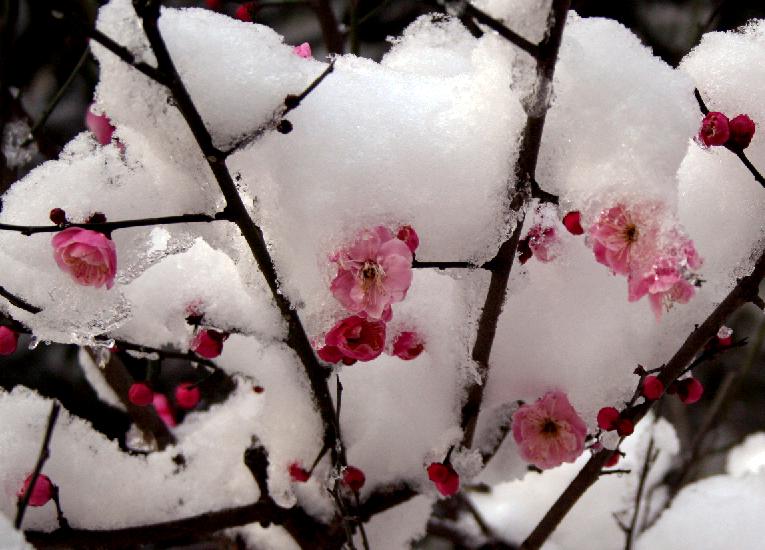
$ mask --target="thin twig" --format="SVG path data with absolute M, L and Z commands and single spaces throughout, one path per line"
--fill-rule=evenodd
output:
M 42 113 L 37 121 L 34 122 L 29 132 L 29 137 L 20 146 L 25 147 L 32 143 L 36 134 L 43 126 L 56 107 L 83 66 L 89 55 L 89 48 L 86 48 L 75 66 L 65 81 L 53 97 L 48 105 Z
M 12 293 L 0 285 L 0 295 L 6 299 L 14 306 L 20 309 L 22 309 L 30 313 L 35 314 L 40 313 L 43 309 L 28 303 L 28 302 Z
M 465 2 L 463 15 L 473 18 L 479 23 L 487 26 L 511 43 L 538 60 L 543 55 L 544 43 L 539 45 L 534 44 L 510 29 L 502 23 L 492 17 L 469 2 Z
M 42 444 L 35 467 L 30 477 L 30 482 L 24 494 L 17 502 L 17 510 L 14 522 L 14 528 L 18 530 L 22 524 L 25 512 L 27 508 L 32 494 L 43 467 L 45 463 L 50 456 L 50 450 L 49 446 L 53 431 L 60 412 L 61 406 L 57 401 L 52 403 Z
M 654 447 L 655 443 L 653 433 L 651 433 L 644 460 L 634 501 L 634 507 L 630 523 L 625 534 L 625 550 L 631 550 L 634 537 L 644 491 L 649 471 L 658 456 L 659 450 L 654 451 Z
M 0 223 L 0 230 L 18 232 L 25 236 L 41 233 L 56 233 L 72 227 L 93 230 L 109 235 L 113 231 L 126 228 L 164 225 L 221 221 L 232 221 L 227 212 L 220 212 L 212 216 L 205 214 L 188 214 L 172 216 L 136 219 L 99 223 L 67 223 L 60 225 L 32 226 L 19 225 Z
M 249 146 L 261 138 L 267 132 L 276 128 L 278 123 L 290 112 L 298 107 L 305 98 L 318 87 L 327 76 L 332 73 L 334 69 L 335 59 L 331 61 L 321 74 L 312 81 L 300 94 L 294 95 L 289 95 L 285 98 L 284 103 L 280 108 L 275 111 L 271 118 L 245 137 L 241 139 L 223 152 L 226 157 Z

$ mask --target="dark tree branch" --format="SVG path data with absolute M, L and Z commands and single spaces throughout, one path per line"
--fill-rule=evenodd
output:
M 156 68 L 142 61 L 138 60 L 132 52 L 123 46 L 117 43 L 109 37 L 94 27 L 80 20 L 77 16 L 60 11 L 55 10 L 51 12 L 54 18 L 64 19 L 81 33 L 103 46 L 123 61 L 154 81 L 160 84 L 166 85 L 167 83 L 164 75 Z
M 534 44 L 510 29 L 501 22 L 493 18 L 469 2 L 465 2 L 463 14 L 488 27 L 514 45 L 527 53 L 533 57 L 538 59 L 543 55 L 544 43 L 539 45 Z
M 309 381 L 314 398 L 319 408 L 324 427 L 324 443 L 330 446 L 333 465 L 338 461 L 335 446 L 337 439 L 337 426 L 331 397 L 327 383 L 327 377 L 330 371 L 319 364 L 298 314 L 284 294 L 280 292 L 277 274 L 261 228 L 254 223 L 245 206 L 225 162 L 225 154 L 213 145 L 212 138 L 192 100 L 172 60 L 159 30 L 158 21 L 160 13 L 158 2 L 149 0 L 138 3 L 136 10 L 142 21 L 144 31 L 157 59 L 158 68 L 166 77 L 169 89 L 181 114 L 184 118 L 224 196 L 231 218 L 237 225 L 250 248 L 254 258 L 270 289 L 273 299 L 289 327 L 287 342 L 299 357 Z
M 738 283 L 703 323 L 690 334 L 680 348 L 667 363 L 658 375 L 659 380 L 667 387 L 680 376 L 699 350 L 713 337 L 731 314 L 757 294 L 760 283 L 765 275 L 765 252 L 762 252 L 750 275 L 739 279 Z M 521 546 L 523 550 L 538 550 L 586 490 L 596 481 L 603 466 L 612 453 L 607 451 L 594 454 L 545 515 Z M 654 403 L 646 402 L 626 410 L 624 416 L 636 423 L 646 415 Z
M 41 448 L 33 471 L 30 477 L 30 482 L 27 489 L 22 497 L 17 501 L 17 510 L 14 522 L 14 528 L 20 529 L 26 509 L 29 503 L 33 490 L 40 475 L 43 467 L 50 455 L 50 450 L 49 446 L 52 435 L 61 407 L 58 402 L 53 402 L 51 408 Z
M 127 228 L 163 225 L 220 221 L 232 221 L 227 212 L 220 212 L 212 216 L 205 214 L 188 214 L 172 216 L 126 220 L 100 223 L 67 223 L 62 225 L 28 226 L 17 225 L 0 223 L 0 230 L 13 231 L 29 236 L 39 233 L 55 233 L 71 227 L 93 230 L 109 235 L 116 230 Z
M 658 455 L 659 451 L 654 449 L 654 436 L 651 434 L 645 456 L 634 501 L 634 506 L 631 518 L 630 523 L 625 532 L 625 550 L 631 550 L 633 541 L 636 534 L 636 527 L 646 483 L 649 472 Z
M 336 17 L 332 9 L 332 5 L 330 0 L 309 0 L 309 3 L 316 14 L 321 30 L 326 49 L 331 54 L 338 54 L 343 53 L 344 45 L 344 38 L 339 29 L 339 25 Z
M 750 161 L 740 146 L 729 143 L 724 144 L 724 147 L 735 154 L 754 177 L 754 178 L 761 186 L 765 187 L 765 178 Z M 702 97 L 700 92 L 698 89 L 694 89 L 694 95 L 698 103 L 700 111 L 705 115 L 706 115 L 710 112 Z
M 519 182 L 519 190 L 511 196 L 511 208 L 519 214 L 512 236 L 501 245 L 496 258 L 486 299 L 479 321 L 477 335 L 473 350 L 472 357 L 476 364 L 480 380 L 468 386 L 468 397 L 462 409 L 461 422 L 464 432 L 462 443 L 466 448 L 472 446 L 474 434 L 489 370 L 489 360 L 496 332 L 497 323 L 505 301 L 507 286 L 523 224 L 522 208 L 529 198 L 531 186 L 535 178 L 535 173 L 555 67 L 570 0 L 553 0 L 549 17 L 549 31 L 544 41 L 539 45 L 536 53 L 537 65 L 537 85 L 531 97 L 526 98 L 527 121 L 524 129 L 519 156 L 515 169 Z
M 35 314 L 40 313 L 43 309 L 36 306 L 30 304 L 21 298 L 10 292 L 6 289 L 0 285 L 0 295 L 6 299 L 14 306 L 20 309 L 22 309 L 30 313 Z

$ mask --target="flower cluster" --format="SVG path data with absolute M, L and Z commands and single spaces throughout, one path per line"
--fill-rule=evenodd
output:
M 359 361 L 370 361 L 379 356 L 385 347 L 387 323 L 391 320 L 393 314 L 391 305 L 404 299 L 411 283 L 413 254 L 419 244 L 419 239 L 413 228 L 406 226 L 399 228 L 396 236 L 383 225 L 360 231 L 352 244 L 335 252 L 330 259 L 337 267 L 337 272 L 330 286 L 331 293 L 352 315 L 337 322 L 325 335 L 325 345 L 316 351 L 320 358 L 329 363 L 343 362 L 347 366 Z M 416 332 L 404 331 L 394 339 L 392 354 L 406 360 L 413 359 L 423 351 L 424 343 Z
M 610 268 L 612 273 L 627 276 L 629 301 L 636 301 L 647 295 L 657 319 L 675 303 L 687 303 L 695 293 L 695 287 L 701 283 L 696 271 L 703 263 L 692 242 L 676 225 L 665 227 L 661 222 L 664 216 L 663 208 L 659 203 L 644 202 L 631 205 L 619 204 L 602 211 L 594 223 L 587 229 L 587 237 L 598 262 Z
M 512 431 L 515 442 L 518 444 L 521 457 L 541 469 L 548 469 L 558 466 L 564 462 L 574 462 L 583 452 L 587 429 L 586 425 L 569 401 L 565 393 L 558 391 L 549 391 L 532 404 L 523 404 L 512 416 Z
M 748 115 L 741 114 L 729 120 L 727 116 L 720 112 L 709 112 L 702 121 L 697 140 L 701 144 L 706 147 L 715 146 L 727 146 L 742 149 L 747 148 L 751 142 L 755 132 L 755 124 Z

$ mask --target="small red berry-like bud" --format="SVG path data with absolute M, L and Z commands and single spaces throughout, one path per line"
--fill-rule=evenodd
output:
M 16 352 L 18 340 L 18 333 L 9 328 L 4 326 L 0 326 L 0 355 L 10 355 Z
M 206 0 L 205 3 L 208 8 L 212 10 L 218 11 L 222 8 L 223 0 Z
M 150 386 L 143 382 L 136 382 L 131 385 L 128 392 L 129 401 L 134 405 L 143 407 L 152 403 L 154 398 L 154 393 Z
M 365 482 L 365 475 L 363 471 L 353 466 L 347 466 L 343 469 L 342 480 L 343 483 L 354 492 L 358 492 L 363 486 Z
M 650 375 L 644 378 L 641 392 L 644 397 L 649 400 L 654 400 L 659 399 L 664 392 L 664 384 L 656 376 Z
M 51 481 L 46 475 L 40 474 L 36 480 L 28 502 L 30 506 L 37 507 L 45 505 L 53 497 L 54 487 Z M 30 474 L 25 480 L 22 487 L 17 493 L 17 497 L 22 498 L 26 493 L 31 483 L 32 475 Z
M 450 496 L 454 494 L 459 490 L 460 484 L 460 480 L 459 476 L 450 464 L 436 463 L 431 463 L 427 469 L 429 478 L 434 484 L 439 492 L 444 496 Z
M 571 234 L 576 235 L 582 235 L 584 231 L 581 225 L 581 215 L 579 211 L 571 211 L 566 214 L 563 218 L 562 222 L 566 228 Z
M 703 394 L 704 389 L 702 384 L 696 378 L 690 377 L 677 381 L 677 393 L 679 397 L 684 404 L 693 404 L 700 400 Z
M 101 212 L 94 212 L 86 221 L 86 223 L 95 224 L 101 224 L 106 223 L 107 219 L 105 214 Z
M 606 431 L 610 431 L 616 429 L 620 415 L 618 410 L 613 407 L 602 407 L 597 414 L 597 423 L 599 428 Z
M 64 210 L 60 208 L 54 208 L 49 212 L 49 217 L 52 223 L 60 226 L 65 224 L 67 221 L 66 214 Z
M 722 326 L 719 330 L 717 334 L 717 342 L 719 346 L 723 348 L 728 347 L 732 344 L 732 338 L 733 330 L 726 326 Z
M 618 435 L 623 437 L 628 436 L 632 434 L 634 430 L 634 424 L 632 420 L 625 418 L 620 418 L 616 424 L 616 428 Z
M 199 388 L 188 382 L 185 382 L 178 385 L 175 390 L 175 397 L 177 405 L 180 407 L 187 410 L 193 409 L 199 403 L 201 395 Z
M 724 145 L 728 140 L 730 136 L 729 120 L 723 113 L 717 112 L 709 112 L 702 121 L 702 123 L 698 138 L 706 147 Z
M 252 22 L 254 18 L 255 13 L 258 7 L 256 1 L 250 1 L 242 4 L 238 7 L 235 13 L 235 17 L 240 20 L 246 22 Z
M 746 114 L 740 114 L 729 121 L 730 135 L 730 142 L 738 146 L 743 149 L 748 147 L 755 133 L 755 123 Z
M 255 385 L 254 387 L 253 385 L 253 392 L 257 394 L 260 394 L 264 392 L 264 388 L 263 387 L 259 385 Z
M 310 473 L 302 467 L 299 462 L 292 462 L 288 467 L 288 471 L 291 479 L 295 482 L 303 483 L 308 481 L 310 477 Z
M 414 359 L 420 355 L 424 349 L 424 343 L 418 334 L 414 332 L 403 332 L 398 335 L 394 341 L 392 354 L 404 360 L 410 360 Z
M 419 245 L 419 238 L 417 233 L 412 227 L 408 225 L 404 225 L 399 228 L 397 232 L 397 238 L 405 243 L 412 253 L 414 254 Z
M 616 465 L 619 461 L 621 457 L 621 455 L 617 452 L 613 452 L 613 453 L 605 463 L 604 466 L 607 467 L 612 467 Z
M 221 354 L 223 346 L 223 342 L 228 338 L 228 334 L 218 331 L 209 329 L 199 331 L 192 341 L 190 346 L 193 351 L 202 357 L 209 359 L 213 359 Z

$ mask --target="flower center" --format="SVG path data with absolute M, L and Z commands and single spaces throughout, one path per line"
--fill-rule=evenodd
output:
M 557 434 L 559 429 L 557 423 L 553 419 L 549 418 L 542 423 L 541 429 L 541 433 L 546 435 L 553 436 Z
M 359 273 L 362 280 L 362 288 L 365 292 L 371 288 L 380 285 L 383 274 L 381 267 L 377 263 L 370 261 L 366 261 Z
M 628 224 L 624 229 L 622 233 L 624 240 L 628 243 L 633 243 L 638 239 L 639 232 L 635 224 Z

